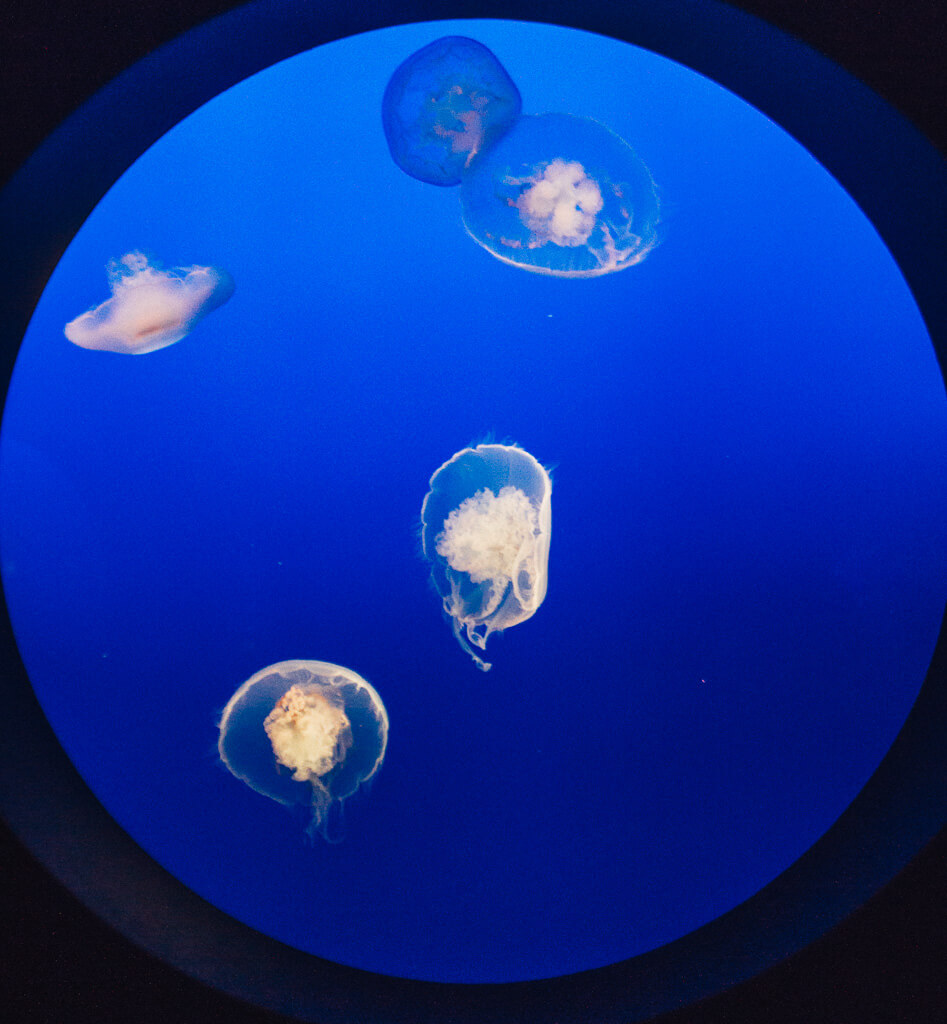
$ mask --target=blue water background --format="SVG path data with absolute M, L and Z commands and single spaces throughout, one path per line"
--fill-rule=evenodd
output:
M 693 72 L 627 45 L 578 32 L 486 22 L 397 28 L 342 41 L 282 63 L 219 96 L 160 140 L 114 186 L 70 245 L 38 306 L 16 365 L 0 442 L 2 576 L 21 650 L 40 700 L 65 749 L 108 810 L 147 851 L 198 893 L 248 924 L 319 956 L 391 974 L 439 980 L 488 981 L 544 977 L 610 963 L 675 939 L 747 898 L 795 860 L 831 825 L 876 768 L 910 709 L 930 658 L 943 608 L 947 544 L 947 406 L 933 351 L 904 281 L 868 221 L 816 161 L 761 114 Z M 389 159 L 379 108 L 388 75 L 412 51 L 447 33 L 472 35 L 493 49 L 519 87 L 526 112 L 563 111 L 597 118 L 627 140 L 650 167 L 663 199 L 662 243 L 641 266 L 594 280 L 555 280 L 500 264 L 464 234 L 457 192 L 409 179 Z M 416 530 L 429 475 L 458 449 L 489 437 L 518 442 L 553 470 L 553 527 L 548 598 L 533 619 L 490 641 L 491 673 L 481 674 L 454 641 L 429 584 Z M 298 657 L 340 662 L 371 680 L 392 720 L 387 761 L 368 793 L 347 805 L 344 843 L 307 845 L 299 817 L 233 779 L 216 761 L 216 716 L 240 683 L 266 664 Z M 63 324 L 106 296 L 105 262 L 139 248 L 171 265 L 218 264 L 234 275 L 237 293 L 182 342 L 141 358 L 80 350 L 63 339 Z

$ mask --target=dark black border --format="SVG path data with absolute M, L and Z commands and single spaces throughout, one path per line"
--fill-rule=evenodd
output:
M 941 644 L 918 707 L 872 784 L 822 842 L 759 897 L 679 943 L 622 965 L 546 983 L 477 987 L 426 985 L 382 978 L 322 963 L 249 931 L 190 895 L 114 826 L 70 767 L 35 704 L 7 632 L 0 639 L 6 688 L 0 732 L 0 805 L 20 836 L 71 891 L 153 953 L 222 989 L 264 1006 L 325 1021 L 556 1021 L 631 1020 L 688 1003 L 778 962 L 854 910 L 920 849 L 947 817 L 945 642 Z M 267 0 L 230 16 L 237 45 L 220 50 L 221 33 L 201 29 L 134 70 L 82 108 L 8 187 L 0 200 L 0 356 L 8 373 L 30 311 L 62 249 L 108 185 L 155 137 L 221 88 L 282 56 L 330 38 L 387 24 L 443 15 L 537 18 L 624 37 L 695 67 L 752 101 L 813 150 L 869 213 L 908 278 L 945 365 L 947 337 L 947 178 L 943 162 L 904 120 L 831 65 L 740 12 L 701 0 L 561 3 L 492 2 L 372 4 L 369 10 Z M 947 1002 L 944 929 L 924 927 L 947 920 L 947 884 L 936 860 L 947 844 L 943 832 L 894 884 L 823 939 L 755 981 L 676 1015 L 682 1020 L 934 1020 Z M 0 1009 L 10 1020 L 264 1020 L 273 1018 L 188 979 L 132 945 L 90 914 L 7 835 L 3 879 L 13 927 L 0 969 Z M 108 75 L 225 4 L 197 1 L 149 12 L 118 4 L 45 5 L 40 36 L 30 36 L 23 13 L 0 51 L 5 94 L 15 98 L 27 146 L 35 144 L 37 124 L 58 113 L 63 93 L 41 102 L 30 94 L 50 50 L 74 56 L 59 89 L 81 101 Z M 946 32 L 925 4 L 880 5 L 842 1 L 835 6 L 855 44 L 850 64 L 898 103 L 943 146 L 941 110 L 929 97 L 947 94 L 935 75 L 928 94 L 911 107 L 910 72 L 890 56 L 910 12 L 921 33 L 901 56 L 916 72 L 931 53 L 940 68 Z M 846 32 L 823 14 L 819 44 L 843 60 Z M 805 28 L 796 2 L 771 5 L 791 30 Z M 897 73 L 880 85 L 874 51 L 884 52 Z M 33 40 L 33 67 L 16 47 Z M 3 63 L 10 44 L 18 56 Z

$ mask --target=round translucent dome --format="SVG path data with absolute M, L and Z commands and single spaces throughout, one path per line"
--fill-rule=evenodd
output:
M 535 613 L 546 595 L 551 525 L 551 480 L 547 471 L 531 454 L 515 446 L 485 444 L 456 453 L 433 474 L 422 508 L 422 542 L 425 555 L 432 563 L 431 575 L 458 642 L 484 672 L 492 667 L 473 650 L 473 646 L 484 651 L 490 634 L 523 622 Z
M 592 277 L 623 269 L 641 262 L 656 243 L 659 209 L 654 183 L 646 166 L 624 140 L 595 120 L 565 114 L 523 115 L 493 147 L 472 164 L 461 185 L 464 223 L 469 234 L 497 258 L 527 270 L 560 277 Z
M 382 106 L 383 126 L 392 157 L 401 169 L 414 178 L 432 184 L 446 186 L 459 185 L 463 173 L 476 155 L 485 149 L 515 121 L 521 110 L 521 96 L 505 69 L 486 46 L 467 37 L 449 36 L 435 41 L 411 55 L 395 70 L 386 88 Z
M 340 838 L 336 824 L 329 825 L 330 810 L 352 795 L 379 770 L 387 745 L 388 715 L 379 695 L 367 681 L 350 669 L 326 662 L 296 660 L 280 662 L 258 671 L 237 690 L 224 709 L 219 726 L 219 755 L 231 773 L 261 794 L 286 805 L 308 804 L 311 809 L 310 836 L 318 831 L 330 842 Z

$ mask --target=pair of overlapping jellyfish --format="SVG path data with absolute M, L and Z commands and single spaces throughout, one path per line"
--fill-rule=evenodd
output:
M 491 667 L 475 650 L 484 650 L 489 636 L 531 618 L 545 597 L 551 529 L 551 479 L 546 469 L 529 453 L 513 445 L 483 444 L 457 452 L 433 474 L 421 511 L 423 551 L 431 563 L 431 578 L 460 645 L 484 672 Z M 320 661 L 286 661 L 263 668 L 239 687 L 224 709 L 219 725 L 219 754 L 226 768 L 256 791 L 287 806 L 301 804 L 310 808 L 309 834 L 335 841 L 341 838 L 341 811 L 343 803 L 376 774 L 385 758 L 389 721 L 382 699 L 370 683 L 349 668 Z
M 562 113 L 523 115 L 520 93 L 504 67 L 489 49 L 473 39 L 451 35 L 435 41 L 408 57 L 393 73 L 383 98 L 383 126 L 391 154 L 398 167 L 417 180 L 440 186 L 460 186 L 464 225 L 469 235 L 496 258 L 529 271 L 563 277 L 592 277 L 624 269 L 641 262 L 656 243 L 659 208 L 653 179 L 643 162 L 624 140 L 596 120 Z

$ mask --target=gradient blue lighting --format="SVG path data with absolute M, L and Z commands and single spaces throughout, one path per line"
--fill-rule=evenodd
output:
M 614 964 L 689 934 L 748 899 L 802 856 L 842 815 L 885 756 L 915 702 L 940 625 L 947 565 L 947 415 L 936 356 L 909 288 L 871 223 L 829 173 L 787 133 L 722 87 L 656 54 L 588 33 L 502 21 L 402 26 L 352 37 L 281 62 L 223 92 L 166 133 L 118 179 L 75 236 L 46 286 L 19 351 L 0 434 L 2 578 L 17 642 L 38 699 L 63 748 L 109 813 L 143 849 L 199 896 L 258 931 L 326 960 L 401 977 L 480 983 L 547 977 Z M 634 145 L 662 190 L 662 242 L 634 272 L 575 281 L 513 270 L 473 245 L 460 228 L 460 190 L 423 188 L 393 162 L 377 114 L 393 67 L 446 33 L 476 38 L 498 55 L 531 107 L 591 119 Z M 554 538 L 545 599 L 534 616 L 490 640 L 492 671 L 484 675 L 459 650 L 428 580 L 418 514 L 434 467 L 491 434 L 539 457 L 555 478 Z M 233 779 L 217 760 L 217 721 L 233 691 L 261 667 L 297 657 L 353 666 L 382 693 L 392 723 L 383 769 L 348 810 L 345 842 L 310 846 L 286 809 Z M 62 326 L 101 295 L 107 260 L 139 249 L 159 253 L 169 266 L 225 266 L 238 290 L 186 340 L 137 359 L 104 356 L 69 343 Z

